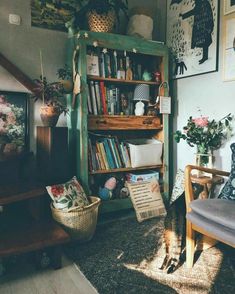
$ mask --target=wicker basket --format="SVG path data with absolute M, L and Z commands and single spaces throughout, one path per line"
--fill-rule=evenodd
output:
M 107 14 L 99 14 L 94 11 L 90 12 L 89 11 L 87 15 L 88 21 L 88 23 L 90 31 L 99 32 L 112 32 L 116 19 L 114 10 L 110 10 Z
M 54 220 L 61 224 L 64 228 L 70 235 L 72 239 L 78 240 L 82 242 L 89 241 L 93 236 L 96 228 L 98 212 L 98 208 L 101 202 L 100 198 L 90 196 L 91 204 L 83 208 L 79 208 L 75 210 L 68 212 L 62 211 L 54 208 L 52 204 L 51 205 L 52 216 Z

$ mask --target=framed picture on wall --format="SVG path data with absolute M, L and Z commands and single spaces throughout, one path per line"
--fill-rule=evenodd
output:
M 20 155 L 28 149 L 28 94 L 24 93 L 0 91 L 0 161 L 4 161 L 16 156 Z
M 231 14 L 229 13 L 235 12 L 235 0 L 224 0 L 224 13 L 225 15 L 227 14 Z
M 76 10 L 78 4 L 76 0 L 39 0 L 31 0 L 31 25 L 37 27 L 55 30 L 63 31 L 67 32 L 67 28 L 65 26 L 66 22 L 72 19 Z
M 172 77 L 177 79 L 210 72 L 217 71 L 218 69 L 218 30 L 219 8 L 219 0 L 167 0 L 167 17 L 168 21 L 167 26 L 167 43 L 170 49 L 172 62 Z
M 235 29 L 234 31 L 235 25 L 235 15 L 234 17 L 230 17 L 225 19 L 223 37 L 223 80 L 226 81 L 230 81 L 235 80 Z

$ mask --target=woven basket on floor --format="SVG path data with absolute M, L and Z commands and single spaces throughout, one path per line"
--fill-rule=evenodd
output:
M 54 220 L 61 224 L 64 228 L 70 235 L 72 239 L 78 240 L 82 242 L 89 241 L 93 236 L 96 228 L 98 212 L 98 208 L 100 204 L 100 198 L 90 196 L 91 204 L 83 208 L 78 208 L 78 209 L 67 212 L 54 208 L 52 204 L 51 205 L 52 216 Z
M 99 14 L 94 11 L 90 12 L 89 11 L 87 15 L 88 21 L 88 23 L 90 31 L 99 32 L 112 32 L 115 22 L 116 19 L 114 10 L 110 10 L 107 14 Z

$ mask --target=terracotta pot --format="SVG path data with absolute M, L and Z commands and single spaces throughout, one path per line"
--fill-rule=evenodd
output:
M 52 127 L 56 126 L 56 125 L 58 121 L 59 115 L 60 117 L 61 112 L 60 108 L 55 106 L 49 106 L 43 105 L 45 106 L 41 106 L 40 111 L 40 115 L 42 122 L 44 126 Z

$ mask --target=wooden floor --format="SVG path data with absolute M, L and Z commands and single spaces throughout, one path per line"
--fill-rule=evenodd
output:
M 0 278 L 0 294 L 96 294 L 98 293 L 73 262 L 68 260 L 66 257 L 63 257 L 63 267 L 58 270 L 49 269 L 37 270 L 32 265 L 28 263 L 22 264 L 17 264 L 6 274 Z

